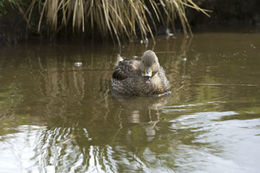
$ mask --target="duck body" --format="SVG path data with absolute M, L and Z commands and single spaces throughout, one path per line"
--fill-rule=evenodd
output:
M 168 91 L 170 87 L 169 82 L 166 77 L 164 69 L 159 64 L 158 58 L 153 51 L 148 50 L 144 54 L 141 60 L 131 59 L 123 59 L 120 57 L 118 57 L 112 77 L 112 92 L 122 95 L 135 96 L 152 96 L 164 93 Z

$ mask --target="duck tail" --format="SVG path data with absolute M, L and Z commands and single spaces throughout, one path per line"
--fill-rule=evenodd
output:
M 120 61 L 123 61 L 123 57 L 119 54 L 117 56 L 117 60 L 115 64 L 116 67 Z

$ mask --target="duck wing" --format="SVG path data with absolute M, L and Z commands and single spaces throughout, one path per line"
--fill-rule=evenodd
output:
M 117 80 L 123 80 L 130 77 L 134 77 L 134 76 L 138 75 L 138 68 L 140 63 L 136 60 L 132 60 L 124 59 L 126 60 L 119 61 L 117 66 L 116 66 L 112 75 L 112 79 L 113 78 Z

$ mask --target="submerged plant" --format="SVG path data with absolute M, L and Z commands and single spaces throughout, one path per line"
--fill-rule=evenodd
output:
M 116 38 L 120 43 L 120 39 L 125 37 L 129 39 L 140 35 L 143 39 L 149 35 L 153 38 L 153 33 L 152 29 L 156 29 L 156 23 L 160 23 L 166 27 L 171 26 L 174 28 L 174 21 L 178 17 L 182 26 L 185 35 L 192 32 L 191 31 L 185 11 L 185 7 L 190 7 L 207 14 L 205 10 L 200 8 L 191 0 L 42 0 L 26 0 L 29 1 L 27 9 L 24 10 L 17 4 L 19 10 L 22 14 L 28 25 L 30 24 L 31 16 L 32 12 L 35 7 L 39 8 L 38 31 L 40 32 L 42 24 L 45 23 L 50 27 L 52 31 L 58 32 L 62 28 L 72 27 L 73 31 L 78 32 L 85 32 L 96 33 L 103 37 L 107 37 L 109 34 L 112 38 Z

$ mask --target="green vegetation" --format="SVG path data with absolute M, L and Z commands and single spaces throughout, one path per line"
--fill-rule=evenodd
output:
M 153 32 L 157 27 L 158 25 L 162 25 L 166 27 L 172 27 L 174 30 L 174 21 L 178 18 L 185 34 L 191 33 L 191 31 L 185 11 L 186 7 L 193 8 L 206 14 L 206 12 L 195 4 L 192 0 L 113 0 L 22 0 L 2 0 L 0 3 L 0 12 L 5 14 L 5 5 L 7 4 L 20 13 L 27 24 L 28 28 L 41 32 L 43 27 L 52 33 L 58 33 L 65 30 L 73 31 L 75 33 L 80 33 L 84 32 L 97 35 L 101 37 L 107 37 L 116 38 L 119 43 L 122 38 L 131 39 L 137 36 L 144 38 L 150 35 L 153 39 Z
M 18 0 L 0 0 L 0 16 L 5 15 L 7 12 L 7 7 L 8 9 L 7 5 L 11 5 L 15 4 L 19 2 Z

